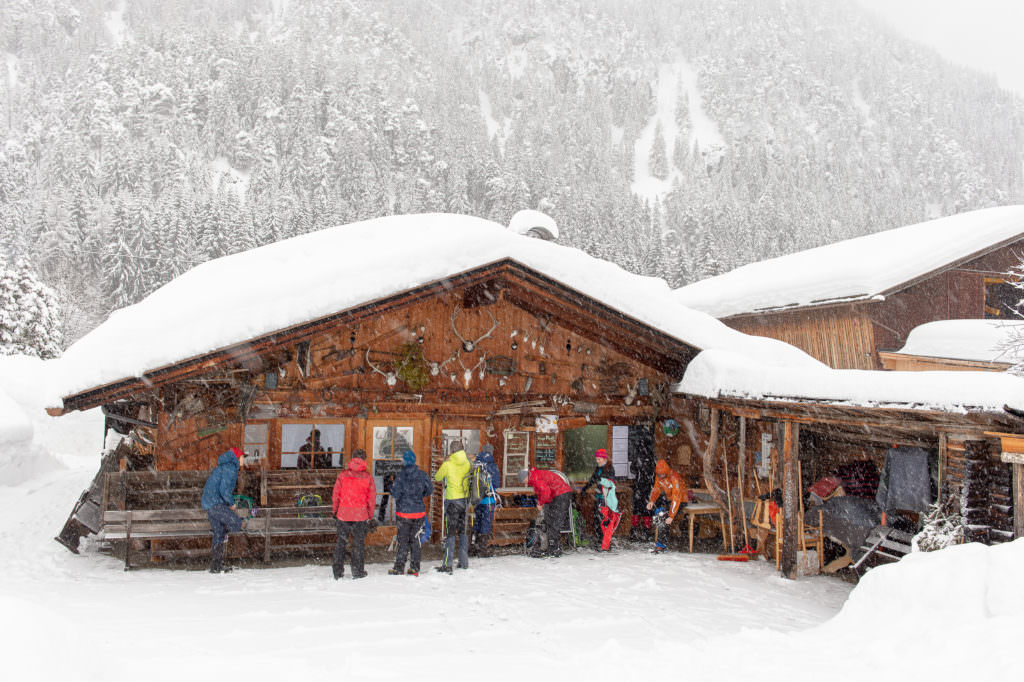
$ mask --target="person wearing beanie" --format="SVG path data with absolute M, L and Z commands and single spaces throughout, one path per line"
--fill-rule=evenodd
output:
M 608 478 L 602 477 L 598 483 L 601 490 L 601 498 L 603 502 L 599 510 L 601 520 L 600 527 L 602 534 L 600 551 L 610 551 L 612 537 L 620 522 L 622 515 L 619 510 L 614 481 Z
M 433 485 L 428 474 L 418 467 L 415 453 L 411 450 L 406 450 L 403 455 L 403 467 L 395 479 L 391 487 L 391 494 L 394 500 L 397 523 L 397 549 L 394 567 L 388 571 L 390 575 L 402 575 L 405 571 L 406 557 L 409 556 L 409 575 L 418 576 L 420 570 L 421 554 L 421 545 L 419 536 L 423 529 L 426 512 L 425 499 L 432 495 Z
M 458 539 L 458 567 L 462 569 L 468 568 L 468 536 L 466 526 L 469 492 L 468 475 L 471 465 L 460 441 L 454 441 L 451 446 L 451 453 L 435 474 L 434 481 L 444 482 L 445 489 L 444 500 L 444 524 L 445 548 L 441 565 L 435 568 L 440 572 L 451 573 L 456 552 L 456 539 Z
M 491 533 L 495 506 L 497 502 L 497 498 L 494 488 L 500 480 L 500 473 L 493 457 L 493 445 L 484 444 L 475 458 L 475 464 L 484 467 L 491 481 L 491 489 L 488 495 L 482 498 L 474 508 L 474 525 L 475 541 L 470 550 L 477 556 L 487 557 L 492 555 L 489 545 L 489 538 Z
M 659 459 L 655 467 L 655 480 L 646 506 L 647 510 L 652 510 L 660 496 L 664 493 L 670 504 L 664 522 L 666 526 L 671 525 L 681 506 L 687 501 L 689 494 L 687 487 L 681 475 L 672 470 L 664 459 Z M 654 550 L 658 551 L 666 549 L 663 541 L 658 541 Z
M 602 527 L 603 519 L 601 509 L 605 504 L 603 489 L 599 481 L 604 478 L 614 481 L 615 477 L 614 468 L 605 449 L 600 447 L 595 453 L 595 469 L 580 491 L 581 499 L 590 488 L 594 487 L 593 526 L 594 531 L 592 535 L 594 546 L 603 542 L 603 534 Z
M 239 532 L 243 526 L 242 520 L 235 512 L 234 492 L 237 481 L 237 475 L 243 461 L 244 453 L 239 447 L 233 447 L 219 456 L 217 464 L 208 477 L 204 485 L 201 498 L 201 506 L 207 513 L 212 532 L 211 556 L 209 570 L 212 573 L 230 572 L 231 568 L 223 565 L 224 546 L 227 542 L 229 532 Z
M 544 556 L 555 557 L 561 556 L 561 533 L 568 528 L 568 514 L 573 492 L 565 476 L 560 472 L 553 470 L 531 468 L 519 472 L 520 481 L 528 484 L 535 492 L 538 508 L 543 511 L 543 521 L 547 542 L 547 550 L 536 552 L 532 556 L 539 558 Z
M 337 522 L 337 538 L 332 567 L 335 580 L 343 578 L 348 538 L 351 533 L 353 541 L 351 565 L 354 579 L 359 579 L 367 576 L 364 567 L 364 553 L 365 537 L 369 529 L 369 521 L 373 516 L 376 500 L 376 486 L 373 478 L 367 470 L 365 450 L 357 449 L 353 453 L 346 469 L 338 474 L 332 493 L 332 509 Z

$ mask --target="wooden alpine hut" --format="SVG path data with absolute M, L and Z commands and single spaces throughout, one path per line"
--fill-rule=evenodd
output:
M 237 493 L 251 510 L 245 533 L 232 538 L 228 555 L 269 558 L 274 554 L 320 552 L 332 546 L 334 527 L 328 504 L 336 474 L 357 448 L 364 449 L 377 485 L 381 524 L 367 543 L 387 546 L 395 529 L 386 491 L 406 449 L 414 450 L 419 466 L 433 473 L 458 439 L 471 455 L 490 444 L 502 474 L 499 491 L 506 504 L 496 520 L 495 542 L 520 543 L 534 510 L 520 505 L 530 490 L 519 488 L 517 471 L 529 466 L 558 468 L 578 480 L 591 474 L 594 442 L 613 451 L 624 509 L 630 510 L 629 471 L 664 454 L 665 442 L 653 429 L 669 403 L 670 389 L 702 347 L 726 347 L 756 355 L 767 343 L 777 355 L 783 343 L 747 337 L 675 302 L 664 281 L 637 276 L 579 251 L 517 232 L 552 237 L 557 229 L 516 230 L 468 216 L 436 214 L 390 217 L 328 229 L 204 263 L 162 287 L 138 304 L 119 311 L 64 353 L 60 403 L 51 414 L 102 407 L 109 428 L 126 436 L 108 456 L 92 488 L 82 496 L 59 540 L 75 550 L 80 536 L 91 532 L 128 562 L 167 560 L 208 551 L 208 527 L 198 507 L 202 483 L 220 453 L 236 445 L 247 454 Z M 433 529 L 439 529 L 440 503 L 435 493 Z

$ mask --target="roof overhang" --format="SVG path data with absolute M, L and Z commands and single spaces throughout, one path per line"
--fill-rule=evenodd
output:
M 934 446 L 940 433 L 971 439 L 985 440 L 996 429 L 1007 432 L 1024 431 L 1024 420 L 1004 412 L 966 410 L 961 412 L 913 409 L 909 406 L 864 406 L 772 398 L 760 400 L 722 397 L 709 399 L 682 395 L 682 397 L 705 402 L 709 407 L 740 416 L 761 420 L 788 421 L 805 425 L 811 429 L 823 431 L 833 438 L 855 442 L 895 443 Z
M 507 301 L 538 316 L 550 316 L 571 331 L 677 379 L 700 350 L 512 259 L 503 259 L 296 325 L 147 371 L 140 377 L 128 377 L 64 397 L 62 408 L 48 408 L 48 412 L 54 416 L 116 402 L 142 392 L 182 380 L 199 376 L 224 365 L 242 365 L 266 353 L 288 347 L 338 325 L 354 325 L 374 316 L 402 309 L 455 290 L 465 290 L 466 305 L 481 305 L 480 292 L 501 290 Z

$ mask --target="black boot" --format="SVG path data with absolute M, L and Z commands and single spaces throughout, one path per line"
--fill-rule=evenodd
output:
M 477 537 L 478 542 L 477 545 L 477 555 L 481 557 L 490 557 L 494 554 L 489 546 L 489 534 L 482 534 Z
M 211 556 L 209 568 L 209 573 L 219 573 L 223 572 L 223 561 L 224 543 L 216 542 L 211 549 Z

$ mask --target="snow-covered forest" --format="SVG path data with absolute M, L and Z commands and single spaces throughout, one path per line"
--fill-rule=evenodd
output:
M 994 79 L 958 67 L 888 31 L 851 0 L 447 0 L 435 3 L 376 0 L 297 2 L 279 0 L 8 0 L 0 4 L 0 120 L 5 128 L 0 164 L 0 271 L 18 272 L 20 258 L 56 293 L 65 344 L 81 336 L 114 309 L 130 304 L 199 262 L 317 229 L 387 214 L 435 211 L 466 213 L 505 222 L 520 208 L 539 208 L 557 219 L 564 242 L 676 286 L 756 260 L 967 209 L 1024 201 L 1024 101 L 998 88 Z

